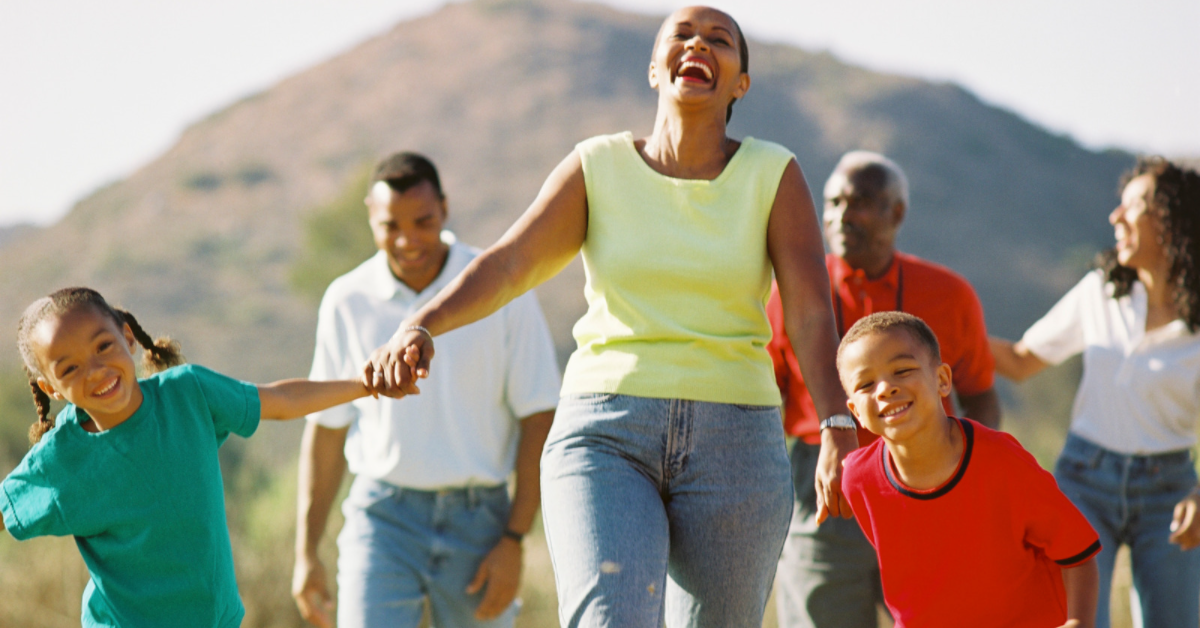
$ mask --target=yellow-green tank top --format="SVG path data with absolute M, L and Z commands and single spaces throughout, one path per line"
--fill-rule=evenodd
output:
M 585 293 L 589 309 L 573 328 L 578 349 L 572 354 L 564 375 L 563 394 L 604 393 L 742 404 L 778 405 L 781 400 L 766 347 L 772 333 L 765 313 L 772 269 L 767 250 L 767 224 L 781 176 L 794 154 L 776 144 L 747 137 L 718 177 L 710 181 L 672 178 L 653 171 L 637 151 L 631 132 L 592 138 L 577 144 L 584 172 L 588 206 L 588 229 L 582 252 L 587 280 Z

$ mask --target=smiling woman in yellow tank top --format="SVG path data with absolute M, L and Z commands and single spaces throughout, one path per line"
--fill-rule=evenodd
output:
M 647 79 L 659 98 L 653 133 L 637 140 L 629 132 L 585 140 L 553 170 L 533 204 L 509 231 L 411 319 L 364 365 L 363 380 L 376 391 L 394 396 L 417 392 L 416 379 L 428 376 L 436 335 L 473 322 L 558 273 L 581 251 L 584 257 L 588 311 L 574 329 L 578 346 L 567 367 L 560 405 L 542 459 L 544 518 L 558 589 L 563 626 L 723 626 L 759 626 L 790 516 L 792 491 L 771 363 L 764 347 L 771 334 L 764 310 L 773 270 L 780 286 L 787 328 L 819 412 L 825 417 L 846 412 L 834 364 L 836 340 L 820 232 L 810 194 L 794 155 L 779 145 L 751 138 L 738 142 L 725 134 L 733 103 L 749 91 L 748 50 L 739 26 L 729 15 L 707 7 L 688 7 L 667 18 L 655 41 Z M 841 458 L 857 445 L 853 430 L 827 430 L 817 484 L 825 513 L 850 516 L 838 492 Z

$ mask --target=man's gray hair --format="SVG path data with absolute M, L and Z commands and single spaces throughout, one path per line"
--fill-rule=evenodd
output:
M 836 167 L 834 172 L 847 172 L 872 167 L 878 168 L 884 175 L 884 189 L 893 202 L 901 200 L 907 208 L 909 204 L 909 186 L 906 176 L 903 171 L 894 161 L 883 155 L 872 151 L 858 150 L 843 154 Z

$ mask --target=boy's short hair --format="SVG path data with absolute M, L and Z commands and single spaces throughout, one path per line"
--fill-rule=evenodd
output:
M 433 186 L 434 190 L 439 198 L 444 198 L 439 176 L 436 168 L 430 160 L 422 155 L 411 152 L 399 152 L 386 157 L 377 164 L 371 181 L 371 185 L 381 181 L 386 182 L 391 189 L 398 194 L 402 194 L 423 181 L 427 181 Z
M 843 352 L 847 346 L 869 335 L 900 329 L 907 333 L 927 349 L 935 363 L 941 363 L 939 344 L 936 335 L 922 319 L 907 313 L 896 311 L 885 311 L 871 314 L 859 320 L 850 328 L 842 339 L 837 352 L 837 363 L 840 367 Z

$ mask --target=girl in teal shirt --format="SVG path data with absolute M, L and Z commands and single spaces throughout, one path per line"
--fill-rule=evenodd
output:
M 33 448 L 0 485 L 0 507 L 4 526 L 18 541 L 42 535 L 73 535 L 91 576 L 83 597 L 83 627 L 239 627 L 244 613 L 235 582 L 217 450 L 230 433 L 250 437 L 262 419 L 290 419 L 357 399 L 368 393 L 359 382 L 287 380 L 261 386 L 240 382 L 196 365 L 183 365 L 177 345 L 166 339 L 151 340 L 130 313 L 110 306 L 98 292 L 85 288 L 65 288 L 30 304 L 19 322 L 18 341 L 39 416 L 29 433 Z M 145 369 L 155 375 L 138 381 L 133 358 L 136 343 L 144 349 Z M 69 403 L 55 418 L 49 415 L 51 398 Z

